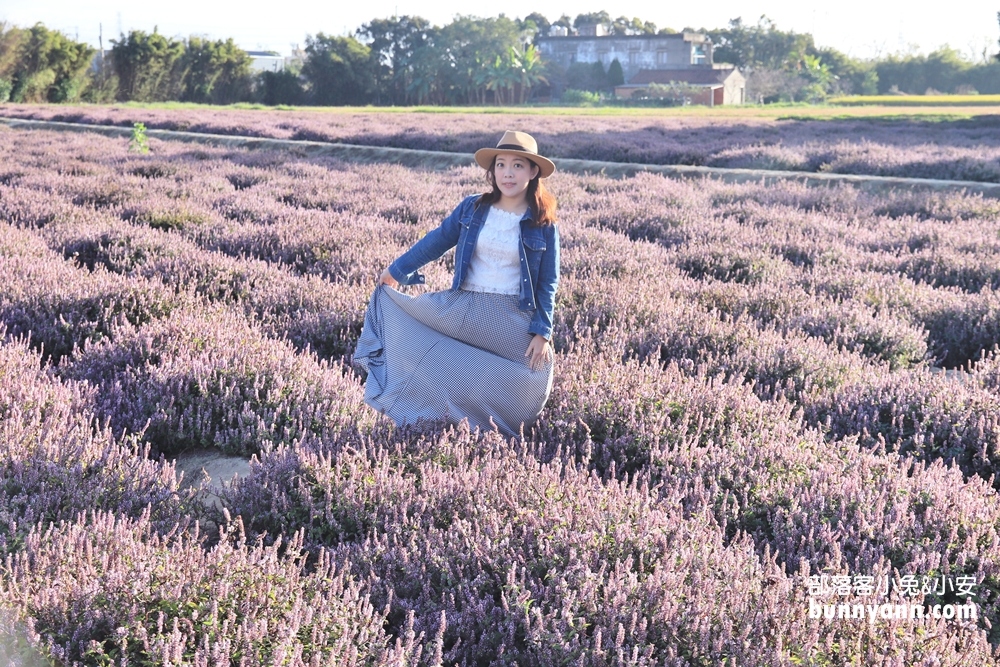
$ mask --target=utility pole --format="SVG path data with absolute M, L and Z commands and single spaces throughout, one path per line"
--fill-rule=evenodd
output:
M 100 76 L 100 79 L 103 83 L 105 67 L 105 55 L 103 45 L 103 27 L 102 23 L 99 23 L 99 68 L 98 72 Z

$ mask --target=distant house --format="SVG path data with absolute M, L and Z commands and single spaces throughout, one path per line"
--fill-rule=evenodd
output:
M 652 84 L 668 85 L 677 84 L 692 91 L 689 103 L 712 106 L 744 104 L 746 79 L 735 67 L 717 65 L 710 69 L 661 70 L 645 69 L 641 70 L 624 85 L 615 87 L 615 96 L 621 98 L 630 98 L 638 91 L 645 90 Z
M 699 33 L 679 33 L 666 35 L 638 35 L 616 36 L 599 35 L 553 36 L 536 38 L 536 45 L 543 60 L 560 64 L 564 69 L 575 63 L 588 63 L 601 62 L 606 70 L 615 58 L 621 64 L 626 81 L 643 69 L 683 69 L 693 67 L 712 67 L 712 45 L 707 36 Z M 588 28 L 581 25 L 581 32 Z
M 255 72 L 261 72 L 265 71 L 278 72 L 284 69 L 285 65 L 285 58 L 273 52 L 263 51 L 246 51 L 247 55 L 251 57 L 251 70 Z
M 626 85 L 616 87 L 616 96 L 630 97 L 638 88 L 647 86 L 651 83 L 676 83 L 704 89 L 696 94 L 691 103 L 712 105 L 723 104 L 742 104 L 745 96 L 745 79 L 733 66 L 713 64 L 713 46 L 706 34 L 690 32 L 650 35 L 604 35 L 601 27 L 580 26 L 579 34 L 564 36 L 557 34 L 535 39 L 542 59 L 566 68 L 575 63 L 601 63 L 606 70 L 616 58 L 622 67 Z

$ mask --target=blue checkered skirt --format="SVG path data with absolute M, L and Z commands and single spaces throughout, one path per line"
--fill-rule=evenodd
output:
M 492 429 L 494 425 L 507 437 L 519 434 L 522 424 L 530 424 L 538 417 L 551 391 L 553 374 L 552 360 L 533 372 L 524 355 L 533 336 L 528 330 L 532 313 L 518 309 L 518 296 L 466 291 L 443 291 L 410 296 L 383 285 L 376 289 L 371 298 L 353 361 L 368 372 L 365 389 L 365 402 L 400 425 L 423 419 L 445 419 L 453 424 L 467 418 L 470 428 Z

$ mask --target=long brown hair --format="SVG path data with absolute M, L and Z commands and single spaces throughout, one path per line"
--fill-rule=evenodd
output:
M 539 226 L 549 225 L 557 222 L 556 215 L 557 202 L 555 197 L 541 181 L 540 177 L 536 175 L 528 184 L 526 194 L 527 201 L 532 211 L 535 224 Z M 492 188 L 490 192 L 485 193 L 477 200 L 477 204 L 493 204 L 501 199 L 502 194 L 496 183 L 495 174 L 495 163 L 495 156 L 486 172 L 486 181 Z

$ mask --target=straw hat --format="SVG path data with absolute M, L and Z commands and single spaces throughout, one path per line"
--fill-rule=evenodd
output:
M 484 148 L 477 150 L 474 157 L 477 163 L 486 170 L 490 167 L 495 156 L 501 153 L 513 153 L 523 155 L 540 168 L 539 176 L 544 179 L 554 172 L 555 166 L 552 161 L 538 154 L 537 143 L 531 135 L 523 132 L 507 130 L 504 134 L 495 148 Z

